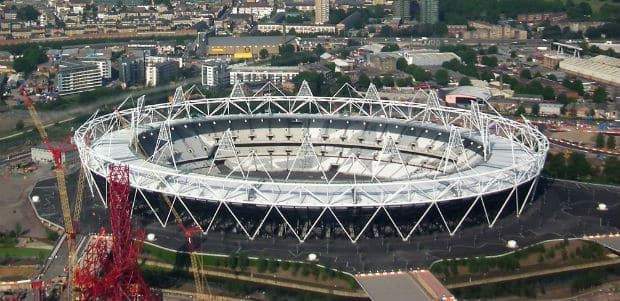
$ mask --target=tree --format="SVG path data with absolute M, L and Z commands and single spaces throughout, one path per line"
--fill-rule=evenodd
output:
M 538 103 L 534 103 L 531 108 L 531 115 L 538 116 L 540 111 L 540 105 Z
M 365 73 L 361 73 L 358 79 L 357 86 L 358 88 L 362 89 L 367 88 L 370 84 L 370 79 Z
M 377 89 L 381 89 L 383 86 L 383 82 L 382 82 L 380 77 L 379 76 L 375 76 L 372 81 L 374 85 L 375 85 Z
M 295 50 L 294 46 L 290 44 L 286 44 L 286 45 L 280 47 L 279 49 L 279 53 L 281 56 L 285 56 L 292 55 L 295 51 Z
M 600 87 L 593 92 L 592 98 L 593 102 L 598 103 L 602 103 L 606 102 L 608 97 L 605 87 L 602 86 Z
M 493 45 L 489 47 L 487 51 L 487 54 L 497 54 L 498 52 L 498 47 L 495 45 Z
M 13 68 L 18 72 L 30 73 L 36 69 L 37 65 L 46 62 L 47 58 L 43 50 L 37 46 L 33 45 L 25 49 L 22 57 L 15 59 L 13 64 Z
M 314 53 L 319 56 L 326 52 L 325 48 L 320 44 L 317 44 L 317 45 L 314 50 Z
M 412 77 L 408 77 L 404 78 L 399 78 L 396 82 L 398 87 L 404 87 L 411 86 L 413 83 Z
M 517 116 L 520 116 L 525 114 L 525 107 L 522 105 L 520 105 L 515 112 L 516 117 Z
M 22 121 L 21 119 L 16 122 L 15 129 L 18 131 L 22 130 L 24 128 L 24 124 L 23 119 Z
M 23 21 L 36 21 L 38 18 L 40 14 L 32 5 L 28 5 L 23 7 L 22 7 L 17 10 L 17 19 Z
M 596 137 L 595 143 L 596 147 L 597 148 L 601 149 L 604 148 L 605 144 L 605 136 L 603 133 L 599 132 Z
M 613 135 L 609 135 L 607 139 L 607 143 L 606 145 L 608 149 L 613 150 L 616 148 L 615 136 Z
M 617 157 L 613 156 L 608 156 L 605 161 L 605 164 L 603 172 L 603 176 L 605 181 L 610 183 L 613 184 L 620 184 L 620 161 Z
M 394 85 L 394 80 L 392 76 L 390 75 L 385 75 L 382 80 L 383 86 L 388 87 L 393 87 Z
M 494 56 L 482 56 L 481 61 L 482 64 L 491 67 L 496 67 L 498 63 L 498 61 L 496 57 Z
M 471 86 L 472 84 L 470 79 L 468 78 L 470 77 L 462 77 L 459 81 L 459 86 Z
M 591 165 L 583 153 L 575 152 L 568 158 L 567 165 L 566 174 L 567 178 L 573 180 L 587 180 L 590 178 L 592 171 Z
M 554 81 L 557 81 L 557 77 L 553 74 L 549 74 L 548 76 L 547 74 L 547 79 Z
M 259 57 L 262 59 L 266 59 L 269 55 L 269 53 L 267 49 L 264 48 L 259 51 Z
M 447 85 L 449 82 L 449 74 L 447 70 L 443 69 L 440 69 L 435 72 L 435 81 L 440 85 Z
M 402 58 L 398 58 L 396 62 L 396 68 L 401 71 L 406 72 L 407 69 L 409 65 L 408 64 L 406 60 L 407 59 L 400 57 Z
M 400 50 L 399 46 L 397 44 L 393 43 L 388 43 L 390 44 L 386 44 L 381 50 L 381 52 L 391 52 Z
M 531 73 L 529 69 L 522 69 L 520 73 L 520 77 L 524 79 L 531 79 L 532 77 Z

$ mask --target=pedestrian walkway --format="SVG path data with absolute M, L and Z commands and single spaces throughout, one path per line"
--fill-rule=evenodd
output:
M 422 301 L 429 300 L 455 300 L 452 294 L 427 270 L 417 270 L 409 272 L 383 272 L 360 274 L 355 275 L 356 280 L 373 301 L 403 301 L 418 300 Z

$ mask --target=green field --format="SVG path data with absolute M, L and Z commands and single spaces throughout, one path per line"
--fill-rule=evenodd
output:
M 13 247 L 9 248 L 0 248 L 0 257 L 29 257 L 45 258 L 49 254 L 49 250 L 44 249 L 24 248 L 16 248 Z

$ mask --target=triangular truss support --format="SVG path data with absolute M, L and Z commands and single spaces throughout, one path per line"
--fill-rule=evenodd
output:
M 343 96 L 342 94 L 344 91 L 348 91 L 348 95 L 344 95 L 344 98 L 345 97 L 360 98 L 364 98 L 364 95 L 363 95 L 347 82 L 332 96 L 335 97 Z
M 449 117 L 446 112 L 443 111 L 438 96 L 435 91 L 431 90 L 428 94 L 426 101 L 426 105 L 424 109 L 423 118 L 423 122 L 433 122 L 433 119 L 438 119 L 444 127 L 448 128 L 449 121 Z
M 399 164 L 400 163 L 402 167 L 405 171 L 408 179 L 412 178 L 409 169 L 409 168 L 403 159 L 394 140 L 392 136 L 388 136 L 386 140 L 384 141 L 381 152 L 377 154 L 377 159 L 373 163 L 373 170 L 372 177 L 376 179 L 378 174 L 385 165 L 381 164 L 383 161 L 392 162 L 395 158 Z
M 262 161 L 257 154 L 255 150 L 253 150 L 240 162 L 241 163 L 231 170 L 227 177 L 228 177 L 234 172 L 239 171 L 245 174 L 243 179 L 247 181 L 251 173 L 254 171 L 258 172 L 261 171 L 265 173 L 271 182 L 275 182 L 272 177 L 265 165 Z
M 316 170 L 320 171 L 323 179 L 328 183 L 328 179 L 317 155 L 311 142 L 309 133 L 305 133 L 303 140 L 299 147 L 299 149 L 286 177 L 285 182 L 287 182 L 290 176 L 294 170 L 301 170 L 305 171 Z
M 182 86 L 180 86 L 176 88 L 172 101 L 172 105 L 179 104 L 185 101 L 185 93 Z M 188 91 L 189 93 L 189 90 Z
M 224 158 L 226 160 L 230 158 L 234 159 L 234 165 L 240 167 L 240 171 L 245 179 L 245 173 L 241 166 L 241 165 L 230 129 L 227 129 L 219 140 L 218 145 L 207 174 L 211 174 L 212 169 L 215 165 L 216 160 Z
M 230 95 L 229 97 L 232 98 L 241 98 L 245 97 L 245 94 L 243 90 L 243 85 L 241 82 L 237 81 L 234 85 Z
M 465 166 L 469 166 L 469 161 L 467 157 L 465 148 L 463 144 L 460 132 L 457 127 L 451 126 L 449 140 L 436 170 L 445 174 L 452 166 L 458 173 L 461 169 L 461 162 Z
M 372 175 L 372 171 L 352 152 L 347 159 L 342 163 L 336 172 L 329 181 L 329 183 L 333 182 L 337 177 L 338 175 L 343 174 L 349 173 L 353 175 L 353 183 L 357 185 L 357 174 L 364 174 L 364 173 Z M 373 175 L 371 179 L 372 183 L 380 183 L 380 181 Z M 361 172 L 354 170 L 351 173 L 351 170 L 355 168 L 364 170 Z
M 381 100 L 379 93 L 376 87 L 373 83 L 370 83 L 368 89 L 364 98 L 368 100 L 372 100 L 377 101 Z
M 304 79 L 297 94 L 298 98 L 299 96 L 304 97 L 313 97 L 313 94 L 310 87 L 309 86 L 308 82 L 305 80 Z
M 278 95 L 274 95 L 277 96 L 285 96 L 285 95 L 273 82 L 269 81 L 263 85 L 253 96 L 254 97 L 264 95 L 260 93 L 268 93 L 273 95 L 273 92 L 277 92 Z
M 176 171 L 177 168 L 175 154 L 170 127 L 170 120 L 163 121 L 160 126 L 160 130 L 158 136 L 155 148 L 153 154 L 148 158 L 148 162 L 158 163 L 162 158 L 169 155 L 172 164 Z
M 483 158 L 486 162 L 488 159 L 490 147 L 489 149 L 489 140 L 488 119 L 485 115 L 480 112 L 479 105 L 475 102 L 472 101 L 470 104 L 470 119 L 471 127 L 479 132 L 480 137 L 483 151 Z

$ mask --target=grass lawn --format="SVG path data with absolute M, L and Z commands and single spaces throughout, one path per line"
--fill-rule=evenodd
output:
M 0 248 L 0 257 L 34 257 L 45 258 L 49 254 L 49 250 L 42 249 L 26 248 L 19 248 L 10 247 L 6 248 Z

